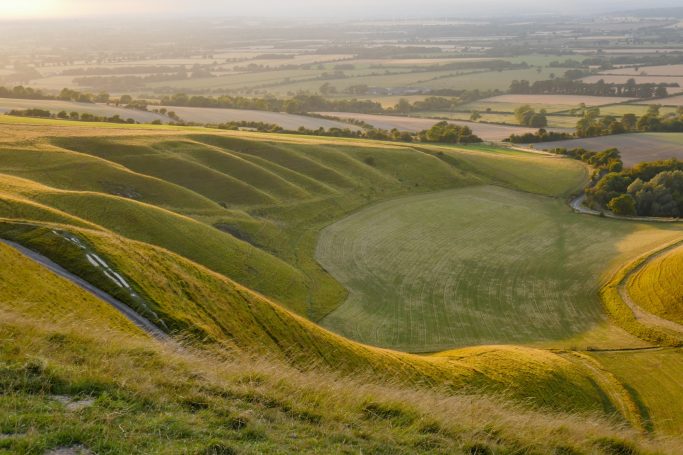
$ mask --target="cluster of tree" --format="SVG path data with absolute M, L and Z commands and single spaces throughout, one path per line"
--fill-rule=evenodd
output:
M 17 110 L 12 110 L 7 113 L 7 115 L 22 117 L 44 118 L 48 118 L 79 121 L 90 122 L 100 122 L 126 124 L 135 124 L 137 123 L 133 118 L 123 119 L 118 114 L 110 117 L 104 116 L 97 116 L 92 114 L 86 113 L 60 111 L 56 115 L 47 110 L 39 109 L 33 108 L 35 109 Z M 152 124 L 160 124 L 161 122 L 157 120 Z
M 600 117 L 600 111 L 598 107 L 584 109 L 582 118 L 577 122 L 576 131 L 576 136 L 581 137 L 590 137 L 624 133 L 631 132 L 683 132 L 683 108 L 679 108 L 676 113 L 662 116 L 660 112 L 661 105 L 650 105 L 645 115 L 638 117 L 634 114 L 630 113 L 625 114 L 619 119 L 613 116 L 608 116 Z
M 432 126 L 429 130 L 425 130 L 418 133 L 417 136 L 420 142 L 450 143 L 457 144 L 465 144 L 478 143 L 482 142 L 481 138 L 473 134 L 472 130 L 468 127 L 451 124 L 446 121 L 442 121 Z
M 109 100 L 109 95 L 105 93 L 97 95 L 77 91 L 65 88 L 57 95 L 49 95 L 39 90 L 34 89 L 30 87 L 17 86 L 12 88 L 0 87 L 0 98 L 30 99 L 39 100 L 56 100 L 82 102 L 105 102 Z
M 515 109 L 514 115 L 520 125 L 536 128 L 543 128 L 548 125 L 547 118 L 547 113 L 544 108 L 537 112 L 529 105 L 524 105 Z
M 590 206 L 597 208 L 607 208 L 619 215 L 631 215 L 665 217 L 683 217 L 683 162 L 676 160 L 667 160 L 654 162 L 642 163 L 634 167 L 604 174 L 593 187 L 586 190 L 587 202 Z
M 575 137 L 571 134 L 560 132 L 548 131 L 542 128 L 534 133 L 527 133 L 518 135 L 512 134 L 511 136 L 504 140 L 504 142 L 509 142 L 515 144 L 526 144 L 546 142 L 570 139 Z
M 581 161 L 590 165 L 596 170 L 592 180 L 596 181 L 609 172 L 620 172 L 623 168 L 623 163 L 621 159 L 620 152 L 615 148 L 611 148 L 600 152 L 588 151 L 581 147 L 572 149 L 558 148 L 551 150 L 551 152 L 569 157 Z
M 591 83 L 563 78 L 534 82 L 533 84 L 525 80 L 518 81 L 516 80 L 511 83 L 509 91 L 514 94 L 552 94 L 575 95 L 602 96 L 628 97 L 639 98 L 658 98 L 668 96 L 667 87 L 677 87 L 677 83 L 672 84 L 660 83 L 661 84 L 648 83 L 638 84 L 634 79 L 630 79 L 625 83 L 621 84 L 611 83 L 607 83 L 602 80 Z

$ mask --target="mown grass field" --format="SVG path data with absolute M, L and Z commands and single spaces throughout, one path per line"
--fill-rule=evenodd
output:
M 632 276 L 627 284 L 629 294 L 635 303 L 649 312 L 670 320 L 683 324 L 683 284 L 680 279 L 683 268 L 683 248 L 679 248 L 655 258 L 640 269 Z
M 632 254 L 652 241 L 651 233 L 661 241 L 682 236 L 683 230 L 641 226 L 576 216 L 559 200 L 491 187 L 476 187 L 394 200 L 367 208 L 324 229 L 316 255 L 326 269 L 349 289 L 349 297 L 345 303 L 322 321 L 323 325 L 348 337 L 371 344 L 411 351 L 437 351 L 455 345 L 518 343 L 567 337 L 586 331 L 603 319 L 598 294 L 602 275 L 612 262 Z

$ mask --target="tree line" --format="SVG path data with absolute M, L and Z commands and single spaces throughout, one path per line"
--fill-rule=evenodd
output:
M 7 115 L 23 117 L 71 120 L 75 121 L 92 122 L 100 122 L 126 124 L 134 124 L 139 123 L 131 118 L 124 119 L 118 115 L 110 116 L 98 116 L 88 113 L 69 112 L 61 111 L 55 114 L 47 110 L 32 108 L 34 109 L 16 110 L 12 110 L 7 113 Z M 157 120 L 152 124 L 161 124 L 161 122 Z
M 509 92 L 513 94 L 551 94 L 597 96 L 616 97 L 651 98 L 660 98 L 668 96 L 667 87 L 679 87 L 678 83 L 662 83 L 658 84 L 650 83 L 637 83 L 634 79 L 630 79 L 625 83 L 621 84 L 613 83 L 606 83 L 603 79 L 591 84 L 578 80 L 573 80 L 566 78 L 549 80 L 539 81 L 532 83 L 526 80 L 516 80 L 511 83 Z

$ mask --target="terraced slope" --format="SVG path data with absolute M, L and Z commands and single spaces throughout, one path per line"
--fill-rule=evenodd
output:
M 123 129 L 43 121 L 40 128 L 29 125 L 15 125 L 7 138 L 0 138 L 0 173 L 25 178 L 44 185 L 39 191 L 20 192 L 27 201 L 60 209 L 61 216 L 72 215 L 131 238 L 169 248 L 284 303 L 288 307 L 317 321 L 342 303 L 346 291 L 317 264 L 313 258 L 317 234 L 322 227 L 371 202 L 399 195 L 467 186 L 487 182 L 533 191 L 537 190 L 560 194 L 580 186 L 587 174 L 583 166 L 575 162 L 491 148 L 416 147 L 376 142 L 238 133 L 216 133 L 212 130 L 127 127 Z M 259 264 L 270 263 L 267 274 Z
M 651 313 L 683 325 L 683 282 L 680 277 L 683 272 L 683 247 L 679 247 L 661 256 L 656 257 L 631 276 L 626 288 L 628 293 L 636 304 Z
M 433 351 L 474 344 L 520 343 L 564 338 L 581 333 L 603 320 L 603 312 L 598 295 L 602 274 L 620 258 L 629 257 L 651 244 L 682 237 L 682 227 L 663 227 L 623 223 L 573 214 L 562 200 L 492 187 L 482 186 L 397 199 L 368 207 L 326 228 L 321 234 L 317 257 L 326 269 L 349 289 L 349 296 L 345 303 L 322 321 L 324 326 L 347 337 L 375 345 L 410 351 Z

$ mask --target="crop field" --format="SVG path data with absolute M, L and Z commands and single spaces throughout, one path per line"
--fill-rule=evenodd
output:
M 410 131 L 414 132 L 428 129 L 441 120 L 412 117 L 393 116 L 383 115 L 365 114 L 334 112 L 320 113 L 322 114 L 342 118 L 354 118 L 368 123 L 376 127 L 389 130 L 394 128 L 405 131 Z M 538 131 L 535 129 L 517 126 L 499 125 L 482 123 L 478 123 L 467 121 L 453 121 L 450 123 L 469 126 L 475 134 L 487 141 L 500 141 L 508 137 L 512 134 L 521 134 Z
M 35 108 L 47 110 L 53 113 L 57 113 L 61 111 L 93 114 L 97 116 L 110 116 L 119 115 L 122 119 L 132 118 L 139 122 L 151 122 L 155 120 L 170 121 L 167 117 L 150 112 L 123 108 L 104 104 L 86 103 L 80 103 L 67 101 L 45 100 L 26 100 L 20 99 L 0 98 L 0 113 L 4 113 L 14 110 L 21 110 Z
M 673 106 L 678 107 L 683 106 L 683 95 L 677 95 L 679 96 L 674 96 L 662 99 L 652 100 L 643 100 L 641 104 L 659 104 L 663 106 Z
M 683 271 L 683 247 L 680 247 L 662 256 L 656 257 L 633 275 L 627 285 L 628 292 L 635 303 L 649 312 L 678 323 L 683 324 L 683 283 L 680 278 Z
M 679 435 L 683 432 L 683 415 L 680 411 L 683 407 L 683 349 L 668 349 L 659 351 L 591 353 L 591 355 L 600 362 L 621 381 L 625 384 L 643 410 L 644 417 L 649 423 L 650 429 L 674 436 Z
M 663 105 L 667 99 L 661 100 L 639 100 L 637 104 L 633 103 L 618 104 L 603 106 L 599 107 L 601 115 L 610 115 L 619 117 L 628 114 L 634 114 L 638 116 L 646 115 L 650 104 L 662 104 L 663 106 L 660 109 L 660 114 L 663 115 L 671 114 L 676 112 L 676 108 L 674 107 Z
M 493 112 L 513 113 L 520 106 L 528 105 L 539 112 L 543 108 L 550 113 L 564 112 L 573 107 L 579 107 L 560 104 L 551 104 L 519 103 L 488 102 L 480 101 L 476 101 L 474 102 L 465 104 L 457 107 L 462 110 L 477 111 L 483 113 L 489 110 Z
M 557 148 L 572 148 L 581 147 L 593 151 L 600 151 L 615 147 L 619 149 L 625 165 L 630 166 L 646 161 L 653 161 L 674 158 L 683 159 L 683 133 L 638 133 L 608 136 L 533 144 L 534 148 L 541 150 Z
M 317 129 L 321 127 L 327 129 L 335 127 L 338 128 L 355 130 L 360 128 L 353 125 L 342 122 L 292 114 L 265 111 L 232 109 L 212 108 L 174 107 L 166 107 L 169 111 L 173 111 L 183 120 L 189 122 L 205 124 L 214 124 L 225 123 L 233 121 L 244 121 L 261 122 L 278 125 L 285 129 L 292 130 L 296 130 L 300 127 L 304 127 L 308 129 Z
M 494 123 L 505 124 L 514 126 L 518 125 L 518 121 L 514 114 L 510 113 L 496 113 L 480 112 L 481 117 L 476 123 Z M 470 122 L 471 112 L 420 112 L 411 114 L 416 117 L 445 119 L 457 121 L 461 121 Z M 576 117 L 565 115 L 547 115 L 548 127 L 553 128 L 560 128 L 569 129 L 575 127 L 578 119 Z
M 322 321 L 324 326 L 345 336 L 370 344 L 410 351 L 436 351 L 452 346 L 479 344 L 515 343 L 564 338 L 587 330 L 604 319 L 597 292 L 602 275 L 617 258 L 627 257 L 653 241 L 647 230 L 658 228 L 577 216 L 559 200 L 492 187 L 477 187 L 393 200 L 364 209 L 322 231 L 316 257 L 329 272 L 348 288 L 349 296 L 346 302 Z M 660 240 L 680 236 L 683 231 L 662 229 L 652 234 Z

